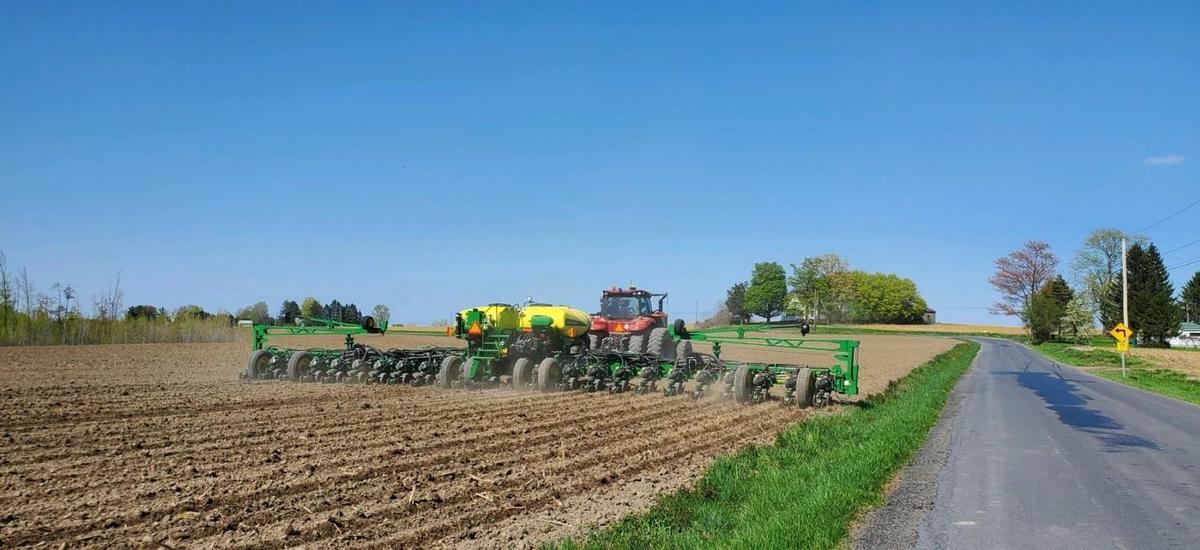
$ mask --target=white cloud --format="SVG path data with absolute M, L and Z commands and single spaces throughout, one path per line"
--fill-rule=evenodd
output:
M 1167 154 L 1169 155 L 1151 157 L 1144 160 L 1144 164 L 1149 165 L 1176 165 L 1183 164 L 1186 159 L 1182 156 L 1174 154 Z

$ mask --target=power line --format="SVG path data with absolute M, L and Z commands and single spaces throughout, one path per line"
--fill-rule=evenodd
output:
M 1196 258 L 1184 263 L 1178 264 L 1174 266 L 1166 268 L 1166 271 L 1170 271 L 1198 263 L 1200 263 L 1200 258 Z
M 1160 220 L 1134 232 L 1135 233 L 1140 233 L 1169 220 L 1195 206 L 1200 203 L 1200 198 L 1180 210 Z
M 1182 249 L 1187 248 L 1196 244 L 1200 243 L 1200 240 L 1197 240 L 1161 253 L 1164 255 L 1169 254 Z

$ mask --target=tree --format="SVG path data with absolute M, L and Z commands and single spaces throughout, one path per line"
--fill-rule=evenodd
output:
M 381 326 L 390 320 L 390 308 L 383 304 L 376 304 L 372 311 L 372 316 L 375 320 L 377 324 Z
M 325 305 L 322 314 L 317 316 L 326 319 L 336 321 L 342 321 L 342 306 L 340 302 L 336 300 L 332 300 L 329 304 Z
M 1033 343 L 1038 344 L 1048 341 L 1056 330 L 1063 316 L 1064 309 L 1049 291 L 1049 286 L 1047 286 L 1030 298 L 1028 305 L 1025 312 Z
M 305 297 L 300 308 L 301 316 L 309 318 L 314 318 L 321 317 L 324 313 L 321 303 L 315 297 Z
M 269 306 L 264 302 L 260 301 L 250 306 L 243 308 L 237 312 L 236 317 L 239 319 L 251 320 L 254 324 L 271 324 L 271 319 L 269 315 Z
M 349 323 L 361 323 L 362 319 L 362 315 L 355 304 L 351 303 L 342 307 L 341 312 L 341 321 Z
M 1065 307 L 1060 326 L 1060 337 L 1069 334 L 1076 343 L 1088 343 L 1094 331 L 1094 317 L 1086 297 L 1081 293 L 1068 302 Z
M 787 288 L 786 275 L 782 266 L 775 262 L 761 262 L 755 264 L 749 286 L 747 287 L 744 301 L 746 310 L 751 314 L 763 317 L 769 323 L 773 317 L 782 312 L 787 296 Z
M 186 305 L 178 307 L 174 316 L 175 320 L 186 319 L 194 319 L 203 320 L 212 316 L 200 307 L 195 305 Z
M 1047 284 L 1047 291 L 1050 295 L 1057 302 L 1065 315 L 1066 307 L 1075 297 L 1075 293 L 1066 282 L 1061 275 L 1057 275 Z M 1060 335 L 1064 332 L 1061 318 L 1056 325 L 1056 330 Z
M 1071 268 L 1074 280 L 1081 289 L 1093 311 L 1100 314 L 1102 326 L 1108 329 L 1120 321 L 1121 305 L 1119 301 L 1114 304 L 1110 299 L 1112 286 L 1121 284 L 1121 274 L 1122 238 L 1130 244 L 1146 244 L 1146 237 L 1129 234 L 1115 228 L 1101 228 L 1091 232 L 1071 262 Z
M 1139 345 L 1166 346 L 1167 340 L 1177 334 L 1180 317 L 1180 310 L 1173 301 L 1174 291 L 1169 279 L 1168 273 L 1156 246 L 1152 243 L 1144 249 L 1139 243 L 1129 248 L 1127 260 L 1129 269 L 1129 309 L 1130 327 L 1134 332 Z
M 848 309 L 848 303 L 853 291 L 853 282 L 849 276 L 849 264 L 836 254 L 824 254 L 819 256 L 805 258 L 800 265 L 791 264 L 793 275 L 788 280 L 794 296 L 800 307 L 800 314 L 817 320 L 840 321 Z
M 296 320 L 301 314 L 301 309 L 297 302 L 290 300 L 285 300 L 281 305 L 278 316 L 278 322 L 282 325 L 289 325 L 294 324 Z
M 917 290 L 916 284 L 912 280 L 900 277 L 894 274 L 872 273 L 854 271 L 849 274 L 854 289 L 850 305 L 851 318 L 856 322 L 873 323 L 895 323 L 900 324 L 921 322 L 927 305 Z
M 1194 275 L 1184 287 L 1181 292 L 1181 303 L 1186 319 L 1191 322 L 1200 322 L 1200 270 L 1194 274 Z
M 153 320 L 159 317 L 159 309 L 151 305 L 136 305 L 128 308 L 125 315 L 125 319 L 142 319 Z
M 745 301 L 747 284 L 743 282 L 739 282 L 732 286 L 727 292 L 727 296 L 724 305 L 724 309 L 729 315 L 732 321 L 740 324 L 748 321 L 750 316 L 746 309 Z
M 1001 299 L 994 304 L 991 311 L 998 314 L 1017 316 L 1028 326 L 1028 319 L 1026 312 L 1032 299 L 1055 274 L 1059 259 L 1050 249 L 1050 245 L 1043 241 L 1030 240 L 1024 243 L 1023 247 L 995 260 L 996 273 L 988 280 L 1001 295 Z

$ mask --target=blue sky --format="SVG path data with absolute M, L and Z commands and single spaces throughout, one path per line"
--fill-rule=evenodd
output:
M 982 4 L 896 3 L 678 4 L 559 3 L 482 6 L 466 4 L 73 3 L 0 1 L 0 249 L 39 284 L 72 283 L 87 302 L 121 273 L 127 304 L 199 304 L 213 310 L 309 296 L 391 306 L 394 321 L 429 322 L 474 303 L 534 298 L 594 309 L 601 287 L 629 283 L 671 293 L 669 311 L 689 317 L 709 311 L 761 259 L 795 264 L 807 256 L 834 251 L 862 269 L 894 272 L 914 279 L 943 322 L 1013 322 L 988 315 L 992 261 L 1029 238 L 1047 239 L 1066 262 L 1090 229 L 1107 225 L 1137 230 L 1200 198 L 1200 11 L 1199 3 Z M 1163 250 L 1200 239 L 1199 206 L 1148 231 Z M 1199 244 L 1166 256 L 1168 266 L 1200 257 Z M 1193 269 L 1173 271 L 1177 288 Z

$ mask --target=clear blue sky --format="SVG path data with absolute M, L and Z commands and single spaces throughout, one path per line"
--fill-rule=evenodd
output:
M 58 280 L 78 287 L 86 304 L 121 272 L 128 305 L 196 303 L 213 310 L 309 296 L 391 306 L 394 321 L 429 322 L 474 303 L 534 298 L 594 309 L 601 287 L 630 283 L 671 293 L 671 313 L 707 312 L 761 259 L 797 263 L 806 256 L 836 251 L 858 267 L 912 277 L 944 322 L 1007 322 L 983 310 L 996 298 L 987 282 L 994 259 L 1031 237 L 1049 240 L 1066 261 L 1089 230 L 1106 224 L 1137 230 L 1200 196 L 1200 3 L 991 4 L 796 3 L 767 6 L 683 3 L 655 8 L 611 2 L 528 4 L 502 7 L 375 4 L 19 2 L 0 2 L 0 249 L 43 288 Z M 1166 250 L 1200 238 L 1199 206 L 1148 232 Z M 1200 257 L 1199 245 L 1166 256 L 1168 265 Z M 1177 288 L 1192 269 L 1174 271 Z

